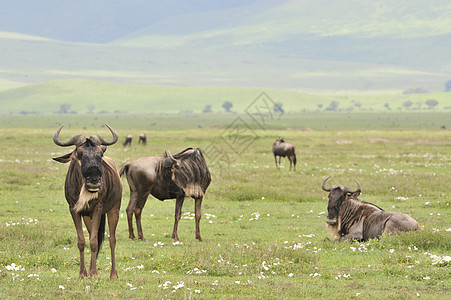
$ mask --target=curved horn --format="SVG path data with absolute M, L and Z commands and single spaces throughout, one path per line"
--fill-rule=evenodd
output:
M 360 193 L 361 191 L 361 186 L 359 182 L 355 179 L 354 179 L 357 185 L 357 189 L 354 191 L 350 190 L 349 188 L 345 187 L 344 191 L 347 193 Z
M 109 146 L 115 144 L 118 140 L 118 135 L 114 129 L 112 128 L 107 124 L 105 124 L 108 129 L 109 129 L 113 136 L 113 139 L 110 141 L 105 141 L 101 136 L 97 135 L 93 135 L 90 137 L 96 139 L 100 142 L 100 146 L 101 145 Z
M 322 183 L 322 189 L 327 192 L 330 192 L 331 190 L 331 188 L 326 188 L 325 185 L 326 181 L 332 176 L 328 176 Z
M 176 163 L 176 159 L 172 156 L 169 150 L 167 150 L 168 157 L 171 159 L 172 163 Z
M 163 164 L 164 168 L 167 168 L 171 166 L 175 163 L 176 163 L 176 159 L 172 156 L 169 150 L 166 151 L 166 156 L 168 156 L 164 159 Z
M 81 135 L 77 135 L 73 137 L 69 140 L 65 142 L 60 141 L 59 138 L 59 134 L 62 129 L 64 125 L 61 125 L 54 135 L 53 138 L 54 143 L 59 146 L 65 147 L 70 146 L 74 146 L 72 145 L 78 146 L 82 144 L 86 139 L 85 136 Z

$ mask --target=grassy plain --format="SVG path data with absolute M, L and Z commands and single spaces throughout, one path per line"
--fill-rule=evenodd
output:
M 0 127 L 0 298 L 147 298 L 243 298 L 256 299 L 305 298 L 370 299 L 381 298 L 400 299 L 421 297 L 428 299 L 448 299 L 451 292 L 451 203 L 449 183 L 451 179 L 451 134 L 449 130 L 440 130 L 438 125 L 448 123 L 448 114 L 370 114 L 363 118 L 353 114 L 301 114 L 284 116 L 267 124 L 266 130 L 228 131 L 227 127 L 235 118 L 220 120 L 203 120 L 185 116 L 158 116 L 158 121 L 135 115 L 108 116 L 104 115 L 41 118 L 7 117 Z M 60 135 L 63 140 L 79 133 L 108 135 L 108 131 L 100 125 L 106 121 L 114 127 L 122 139 L 127 133 L 136 136 L 144 130 L 150 140 L 146 147 L 134 143 L 126 149 L 119 144 L 108 148 L 107 155 L 114 159 L 118 167 L 124 162 L 142 155 L 160 155 L 168 148 L 173 154 L 191 145 L 205 149 L 213 180 L 204 201 L 201 231 L 205 241 L 201 243 L 194 239 L 193 201 L 186 198 L 179 230 L 182 244 L 174 244 L 170 237 L 173 223 L 174 200 L 161 202 L 150 197 L 143 213 L 143 229 L 147 242 L 129 240 L 125 212 L 129 197 L 128 187 L 125 179 L 120 221 L 118 227 L 117 257 L 119 280 L 109 281 L 110 255 L 107 241 L 98 258 L 99 280 L 78 279 L 78 252 L 75 232 L 64 196 L 63 185 L 67 167 L 50 159 L 71 150 L 54 146 L 51 138 L 59 123 L 67 124 Z M 355 177 L 362 185 L 362 200 L 372 202 L 386 209 L 410 214 L 424 227 L 422 231 L 396 236 L 387 236 L 364 243 L 336 243 L 329 241 L 325 223 L 327 207 L 327 194 L 321 190 L 321 180 L 332 174 L 331 184 L 353 186 Z M 286 159 L 280 171 L 275 170 L 271 149 L 272 141 L 281 135 L 296 146 L 298 161 L 297 172 L 289 172 Z M 212 145 L 221 146 L 222 152 L 211 151 Z
M 451 108 L 451 93 L 446 92 L 436 93 L 420 93 L 404 94 L 400 91 L 376 91 L 358 92 L 354 91 L 340 92 L 308 92 L 301 90 L 250 88 L 238 87 L 214 87 L 137 85 L 95 80 L 68 79 L 49 81 L 0 91 L 1 115 L 25 113 L 31 114 L 35 113 L 47 115 L 58 112 L 62 104 L 70 104 L 69 111 L 85 114 L 91 111 L 97 113 L 173 113 L 190 112 L 201 113 L 206 105 L 210 105 L 213 112 L 225 112 L 222 106 L 225 101 L 233 102 L 232 111 L 242 112 L 257 98 L 264 92 L 269 99 L 276 103 L 282 103 L 285 112 L 311 112 L 327 110 L 332 102 L 338 103 L 336 110 L 347 112 L 393 112 L 424 111 L 429 110 L 426 100 L 434 99 L 438 103 L 432 110 L 436 112 L 449 112 Z M 406 102 L 411 103 L 411 107 L 404 106 Z

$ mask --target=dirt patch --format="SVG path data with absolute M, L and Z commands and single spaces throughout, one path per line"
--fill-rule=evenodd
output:
M 388 143 L 389 141 L 388 139 L 382 138 L 371 138 L 370 141 L 370 143 Z
M 350 144 L 354 143 L 352 141 L 344 140 L 335 140 L 334 142 L 337 144 Z

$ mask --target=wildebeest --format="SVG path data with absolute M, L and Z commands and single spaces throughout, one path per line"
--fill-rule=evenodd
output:
M 293 164 L 294 166 L 294 171 L 296 171 L 296 164 L 297 160 L 296 159 L 295 148 L 292 144 L 285 142 L 284 138 L 278 138 L 274 143 L 272 149 L 272 151 L 274 155 L 276 167 L 278 169 L 280 169 L 280 165 L 281 157 L 287 157 L 290 162 L 290 172 Z M 279 156 L 279 160 L 277 162 L 277 156 Z
M 361 190 L 360 184 L 356 179 L 357 189 L 353 191 L 346 187 L 340 187 L 334 186 L 330 188 L 325 188 L 325 183 L 330 177 L 329 175 L 322 183 L 322 189 L 329 193 L 328 211 L 327 220 L 327 227 L 337 241 L 352 240 L 365 241 L 369 239 L 380 237 L 384 232 L 389 233 L 397 233 L 403 231 L 408 231 L 417 230 L 419 226 L 418 222 L 410 216 L 401 213 L 385 211 L 377 206 L 371 203 L 361 201 L 357 198 L 360 194 Z
M 124 147 L 129 146 L 131 146 L 132 140 L 133 139 L 132 135 L 127 135 L 125 140 L 123 144 Z
M 195 198 L 195 209 L 196 239 L 202 241 L 199 224 L 201 217 L 201 206 L 204 195 L 211 181 L 211 176 L 202 153 L 199 148 L 188 148 L 172 157 L 168 150 L 165 156 L 145 156 L 126 163 L 121 168 L 120 175 L 125 174 L 130 188 L 130 201 L 126 210 L 128 222 L 129 236 L 133 240 L 135 237 L 132 222 L 133 212 L 135 216 L 139 239 L 145 240 L 143 234 L 141 223 L 141 214 L 149 194 L 160 200 L 172 199 L 176 198 L 175 215 L 175 220 L 172 237 L 176 241 L 180 241 L 177 233 L 178 223 L 181 217 L 181 211 L 185 196 Z
M 146 135 L 143 133 L 142 132 L 139 136 L 138 144 L 142 142 L 143 145 L 145 146 L 147 142 Z
M 89 233 L 89 238 L 91 254 L 91 260 L 89 272 L 90 277 L 97 278 L 98 274 L 96 264 L 97 255 L 104 238 L 106 215 L 108 215 L 109 241 L 111 252 L 111 265 L 110 279 L 118 279 L 115 258 L 115 251 L 116 239 L 115 234 L 118 221 L 122 194 L 122 184 L 113 159 L 103 156 L 107 146 L 115 144 L 118 139 L 118 135 L 111 127 L 106 124 L 114 138 L 110 141 L 105 141 L 100 135 L 93 135 L 88 138 L 82 135 L 77 135 L 65 142 L 59 141 L 59 135 L 63 125 L 54 133 L 53 140 L 56 145 L 64 147 L 75 146 L 75 150 L 68 154 L 53 159 L 62 163 L 70 162 L 65 181 L 65 195 L 76 230 L 78 239 L 78 246 L 80 254 L 80 266 L 79 277 L 84 278 L 87 274 L 84 256 L 85 240 L 82 225 L 82 217 Z

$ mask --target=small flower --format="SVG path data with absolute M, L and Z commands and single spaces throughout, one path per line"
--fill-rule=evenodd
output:
M 66 288 L 62 285 L 59 285 L 59 288 L 63 290 Z

